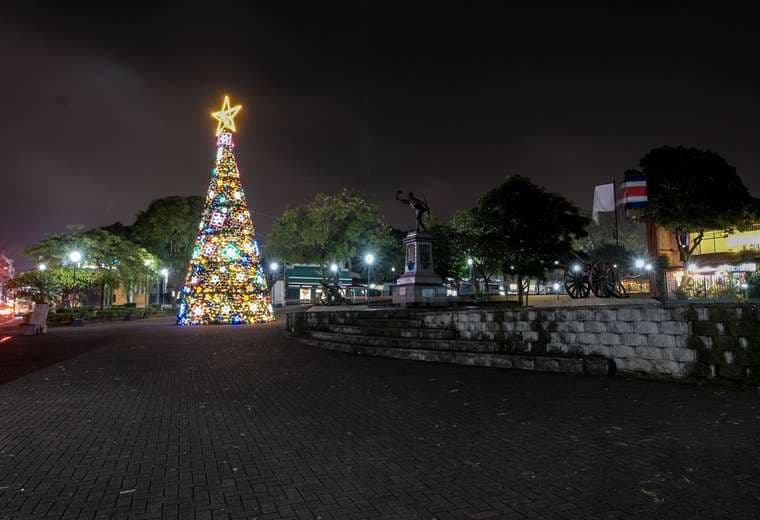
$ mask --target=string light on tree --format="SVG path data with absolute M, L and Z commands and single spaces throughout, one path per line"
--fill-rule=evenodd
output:
M 213 170 L 197 236 L 181 297 L 178 316 L 178 324 L 187 325 L 266 322 L 274 319 L 267 286 L 260 261 L 258 246 L 255 241 L 255 230 L 245 198 L 233 150 L 234 146 L 232 135 L 236 130 L 234 118 L 241 109 L 241 105 L 231 106 L 229 97 L 225 96 L 221 110 L 211 114 L 218 123 L 216 132 L 217 140 L 216 164 Z

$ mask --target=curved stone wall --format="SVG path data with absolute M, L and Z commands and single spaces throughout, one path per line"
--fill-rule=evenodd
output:
M 597 374 L 621 372 L 681 378 L 688 376 L 718 377 L 737 381 L 756 382 L 760 373 L 760 308 L 751 304 L 720 304 L 664 305 L 656 303 L 622 305 L 578 306 L 516 309 L 482 308 L 435 310 L 388 309 L 327 311 L 323 309 L 288 314 L 288 331 L 304 341 L 322 347 L 363 354 L 432 361 L 573 373 Z

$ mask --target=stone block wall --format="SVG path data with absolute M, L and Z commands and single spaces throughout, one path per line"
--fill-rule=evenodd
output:
M 689 374 L 696 359 L 696 352 L 689 348 L 688 338 L 689 326 L 685 318 L 686 308 L 665 308 L 658 305 L 626 306 L 621 307 L 601 306 L 595 307 L 539 308 L 520 310 L 488 310 L 456 311 L 445 313 L 427 313 L 424 319 L 428 326 L 454 326 L 462 339 L 503 341 L 508 352 L 586 357 L 602 357 L 611 361 L 618 372 L 638 372 L 667 376 L 682 377 Z
M 717 378 L 756 384 L 760 384 L 760 305 L 704 305 L 688 307 L 686 315 L 690 329 L 687 346 L 696 353 L 696 363 L 694 367 L 694 375 L 702 377 Z
M 369 345 L 380 326 L 384 337 L 399 331 L 394 346 L 406 345 L 410 348 L 442 351 L 453 350 L 485 354 L 497 352 L 510 355 L 563 357 L 589 359 L 606 359 L 614 371 L 680 378 L 690 376 L 725 379 L 753 383 L 760 382 L 760 306 L 749 304 L 627 304 L 617 305 L 579 306 L 515 309 L 484 308 L 468 309 L 307 312 L 288 315 L 288 326 L 291 333 L 304 335 L 311 331 L 330 331 L 334 334 L 349 330 L 354 334 L 366 334 Z M 428 338 L 447 337 L 439 341 L 403 338 Z M 433 334 L 435 330 L 448 332 L 446 336 Z M 423 332 L 410 334 L 411 329 Z

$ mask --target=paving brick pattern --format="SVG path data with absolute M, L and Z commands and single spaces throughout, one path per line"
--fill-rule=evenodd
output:
M 755 392 L 611 378 L 588 378 L 363 357 L 309 347 L 285 337 L 282 322 L 260 327 L 175 328 L 167 323 L 153 321 L 59 329 L 49 338 L 14 338 L 15 342 L 45 341 L 63 350 L 85 338 L 105 345 L 0 386 L 0 519 L 40 518 L 317 519 L 436 519 L 757 518 L 760 506 L 760 398 Z

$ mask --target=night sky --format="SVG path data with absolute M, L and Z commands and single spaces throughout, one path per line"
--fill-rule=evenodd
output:
M 192 8 L 158 2 L 42 3 L 4 4 L 0 9 L 0 80 L 2 187 L 0 248 L 26 266 L 20 251 L 48 233 L 63 231 L 69 223 L 97 226 L 119 221 L 127 223 L 154 198 L 173 195 L 205 194 L 215 154 L 214 122 L 209 115 L 226 93 L 243 105 L 236 138 L 238 163 L 260 237 L 266 237 L 274 217 L 287 205 L 300 203 L 319 191 L 336 191 L 345 185 L 368 194 L 379 203 L 393 226 L 411 227 L 410 211 L 392 200 L 397 188 L 424 194 L 435 212 L 443 216 L 474 204 L 478 197 L 512 173 L 522 174 L 588 209 L 594 185 L 618 178 L 651 148 L 665 144 L 711 148 L 735 166 L 754 195 L 760 195 L 760 77 L 757 14 L 709 3 L 713 9 L 629 6 L 540 10 L 506 9 L 501 2 L 436 3 L 410 8 L 409 3 L 359 2 L 345 3 L 252 3 L 212 2 Z

